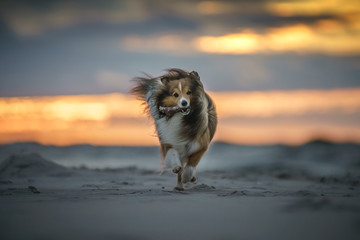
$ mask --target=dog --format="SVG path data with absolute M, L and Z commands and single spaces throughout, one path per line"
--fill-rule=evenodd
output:
M 215 106 L 212 100 L 206 92 L 198 74 L 195 70 L 191 72 L 176 68 L 166 69 L 167 73 L 159 77 L 153 78 L 149 75 L 133 79 L 135 85 L 129 92 L 145 103 L 145 108 L 149 114 L 154 120 L 157 134 L 160 142 L 160 150 L 163 168 L 170 168 L 177 176 L 177 184 L 174 190 L 184 190 L 184 184 L 191 182 L 196 182 L 196 167 L 204 154 L 207 150 L 216 130 L 217 124 L 217 116 Z

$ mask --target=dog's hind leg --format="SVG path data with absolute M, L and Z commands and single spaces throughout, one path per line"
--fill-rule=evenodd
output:
M 165 159 L 165 168 L 171 168 L 174 173 L 179 173 L 182 169 L 182 165 L 180 161 L 179 153 L 174 148 L 170 148 L 167 152 Z

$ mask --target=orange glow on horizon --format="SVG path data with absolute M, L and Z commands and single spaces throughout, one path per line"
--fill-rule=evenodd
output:
M 121 94 L 107 94 L 105 95 L 86 95 L 64 96 L 36 97 L 24 97 L 0 98 L 0 117 L 11 119 L 22 119 L 26 117 L 33 117 L 43 119 L 58 119 L 66 121 L 81 120 L 105 120 L 114 116 L 132 118 L 136 118 L 142 116 L 142 111 L 138 108 L 139 102 L 132 97 Z
M 353 89 L 321 90 L 302 90 L 280 91 L 244 92 L 236 92 L 212 93 L 211 95 L 218 107 L 217 109 L 219 117 L 224 118 L 237 116 L 240 117 L 251 117 L 264 118 L 273 117 L 278 115 L 287 116 L 297 116 L 312 113 L 325 113 L 335 111 L 340 114 L 347 113 L 353 113 L 360 110 L 360 88 L 355 88 Z
M 358 119 L 360 114 L 360 88 L 351 89 L 313 90 L 272 91 L 254 92 L 214 92 L 210 93 L 216 105 L 219 119 L 219 126 L 214 140 L 245 144 L 274 144 L 278 143 L 291 144 L 300 144 L 317 137 L 325 137 L 332 141 L 339 142 L 351 141 L 360 143 L 360 124 L 354 124 L 354 119 Z M 158 144 L 152 121 L 146 117 L 140 102 L 129 95 L 116 94 L 43 97 L 26 97 L 0 98 L 0 144 L 22 141 L 35 141 L 45 144 L 66 145 L 87 143 L 97 145 L 154 145 Z M 332 116 L 341 120 L 331 121 Z M 326 116 L 319 120 L 315 120 L 322 116 Z M 307 116 L 317 116 L 312 118 Z

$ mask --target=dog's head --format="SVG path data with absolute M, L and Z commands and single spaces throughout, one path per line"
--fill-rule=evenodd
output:
M 203 86 L 200 80 L 198 73 L 194 71 L 190 72 L 185 71 L 180 69 L 169 69 L 167 74 L 160 77 L 163 87 L 158 99 L 159 105 L 163 107 L 171 107 L 175 109 L 177 108 L 181 110 L 182 113 L 190 113 L 191 104 L 195 99 L 199 97 L 201 92 L 203 92 Z

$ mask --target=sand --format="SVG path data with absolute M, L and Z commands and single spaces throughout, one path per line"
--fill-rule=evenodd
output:
M 175 175 L 169 172 L 161 174 L 157 171 L 156 148 L 137 150 L 139 156 L 151 159 L 152 164 L 145 164 L 137 157 L 137 164 L 129 166 L 97 168 L 102 164 L 85 166 L 84 156 L 80 154 L 73 158 L 73 166 L 69 166 L 69 162 L 60 165 L 66 155 L 68 159 L 78 151 L 94 156 L 92 151 L 99 152 L 99 148 L 88 146 L 86 152 L 83 146 L 68 148 L 60 148 L 29 144 L 21 145 L 7 145 L 0 148 L 3 158 L 0 164 L 0 239 L 358 239 L 360 235 L 360 188 L 358 170 L 355 166 L 359 167 L 358 146 L 352 146 L 350 155 L 348 146 L 320 145 L 316 149 L 343 149 L 338 151 L 332 150 L 332 154 L 344 153 L 347 157 L 341 156 L 342 164 L 334 163 L 338 170 L 329 172 L 329 166 L 317 175 L 298 160 L 295 164 L 279 165 L 280 162 L 289 161 L 269 155 L 269 151 L 277 153 L 278 145 L 265 150 L 265 155 L 272 159 L 271 167 L 262 160 L 245 165 L 228 164 L 233 170 L 212 166 L 212 158 L 217 156 L 225 148 L 227 152 L 241 150 L 245 155 L 252 156 L 261 148 L 247 148 L 220 144 L 213 146 L 205 161 L 208 166 L 199 167 L 197 184 L 188 184 L 186 191 L 173 191 L 176 181 Z M 307 148 L 315 155 L 314 144 L 301 148 L 290 148 L 302 153 L 292 157 L 305 159 Z M 251 163 L 251 157 L 244 157 L 244 162 Z M 81 159 L 81 168 L 75 159 Z M 124 158 L 130 158 L 123 151 Z M 52 156 L 53 160 L 42 155 Z M 315 169 L 319 166 L 310 164 Z M 105 157 L 99 154 L 95 157 Z M 259 154 L 254 155 L 259 159 Z

